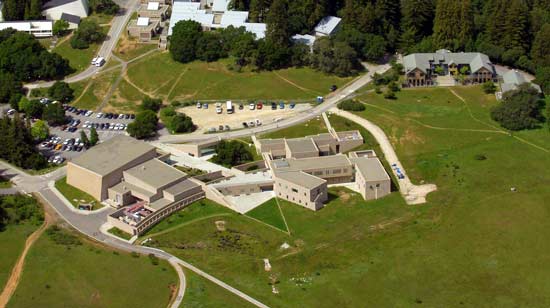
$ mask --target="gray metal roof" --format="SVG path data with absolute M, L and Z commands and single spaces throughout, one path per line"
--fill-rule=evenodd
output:
M 488 56 L 481 53 L 474 53 L 470 52 L 466 53 L 454 53 L 444 50 L 440 50 L 435 53 L 417 53 L 408 55 L 403 58 L 403 63 L 405 70 L 407 73 L 415 69 L 419 69 L 425 73 L 430 69 L 430 60 L 435 64 L 439 64 L 440 62 L 444 64 L 449 64 L 453 63 L 457 65 L 469 65 L 472 72 L 476 72 L 483 67 L 494 73 L 494 68 Z
M 42 7 L 43 10 L 45 10 L 60 6 L 74 2 L 78 1 L 82 1 L 80 0 L 53 0 L 46 2 Z
M 390 178 L 383 166 L 378 158 L 358 157 L 360 158 L 351 158 L 352 162 L 355 163 L 357 172 L 360 172 L 364 178 L 368 181 L 376 181 L 389 180 Z
M 78 16 L 66 13 L 62 13 L 61 18 L 63 20 L 67 21 L 67 22 L 79 25 L 81 20 L 82 19 Z
M 156 148 L 146 143 L 124 135 L 120 135 L 99 144 L 88 150 L 84 153 L 70 162 L 74 164 L 103 176 L 108 174 L 151 151 L 155 150 Z
M 276 178 L 280 178 L 287 181 L 295 184 L 299 186 L 311 189 L 315 188 L 327 182 L 324 180 L 315 176 L 311 175 L 301 171 L 290 171 L 288 172 L 276 172 L 275 175 Z
M 184 180 L 172 186 L 171 186 L 164 190 L 165 191 L 170 194 L 175 195 L 200 186 L 194 182 L 190 180 Z
M 315 32 L 317 32 L 322 33 L 327 35 L 331 35 L 338 26 L 340 23 L 342 19 L 338 17 L 332 16 L 326 16 L 319 22 L 315 28 Z
M 125 171 L 123 173 L 130 175 L 151 186 L 157 189 L 164 187 L 169 184 L 174 183 L 186 177 L 185 173 L 177 169 L 172 167 L 165 163 L 157 159 L 152 159 Z
M 297 159 L 293 158 L 287 159 L 275 160 L 273 166 L 282 172 L 284 170 L 289 171 L 301 171 L 317 169 L 321 169 L 342 167 L 346 167 L 351 166 L 351 163 L 347 156 L 340 154 L 336 155 Z M 287 165 L 289 167 L 283 167 Z M 286 165 L 283 163 L 286 162 Z
M 532 88 L 536 89 L 539 93 L 542 92 L 542 91 L 539 85 L 532 83 L 527 80 L 523 74 L 516 70 L 511 70 L 502 75 L 502 79 L 503 77 L 503 82 L 501 85 L 501 89 L 503 93 L 513 90 L 517 89 L 519 85 L 523 84 L 524 83 L 529 83 Z

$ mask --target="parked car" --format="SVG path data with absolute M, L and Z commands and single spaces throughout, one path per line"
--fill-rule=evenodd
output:
M 241 102 L 239 105 L 239 110 L 243 110 L 244 108 L 244 106 Z
M 217 114 L 221 114 L 223 111 L 224 110 L 220 107 L 216 107 L 216 112 Z
M 248 122 L 248 126 L 251 127 L 255 127 L 255 122 L 251 120 L 251 121 Z
M 209 106 L 208 103 L 204 103 L 203 106 L 204 109 L 208 109 Z
M 256 119 L 255 122 L 256 126 L 261 126 L 262 124 L 262 122 L 258 119 Z
M 7 111 L 8 116 L 9 115 L 11 115 L 15 114 L 16 110 L 15 109 L 11 109 Z
M 336 85 L 332 85 L 330 88 L 330 91 L 333 92 L 337 90 L 337 86 Z
M 229 125 L 225 125 L 224 127 L 226 131 L 229 131 L 230 130 L 230 126 Z
M 285 106 L 284 102 L 280 102 L 279 104 L 279 108 L 282 109 L 286 108 L 285 107 Z
M 250 103 L 249 105 L 249 109 L 252 110 L 254 110 L 256 106 L 254 103 Z
M 211 132 L 216 132 L 216 128 L 214 127 L 211 128 L 210 129 L 209 127 L 208 132 L 213 133 Z
M 199 102 L 198 101 L 196 105 L 197 109 L 201 109 L 202 107 L 201 103 Z
M 263 108 L 263 104 L 262 103 L 258 103 L 256 107 L 257 107 L 257 109 L 261 110 Z
M 271 104 L 271 108 L 272 110 L 276 110 L 277 108 L 277 107 L 276 103 L 272 102 Z
M 224 126 L 223 125 L 219 125 L 218 129 L 219 131 L 223 131 L 224 130 Z
M 135 114 L 130 114 L 130 119 L 135 119 Z
M 103 117 L 103 113 L 99 112 L 101 113 L 97 113 L 96 116 L 96 118 L 102 118 Z
M 294 109 L 296 104 L 294 103 L 290 103 L 289 107 L 290 109 Z
M 246 122 L 242 122 L 242 124 L 244 128 L 248 128 L 248 123 Z

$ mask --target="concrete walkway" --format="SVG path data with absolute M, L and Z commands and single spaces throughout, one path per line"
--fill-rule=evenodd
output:
M 340 110 L 336 108 L 334 108 L 329 111 L 340 116 L 348 119 L 362 126 L 372 134 L 380 145 L 387 161 L 390 165 L 399 168 L 404 176 L 404 179 L 398 179 L 398 183 L 399 189 L 408 204 L 421 204 L 426 202 L 426 196 L 431 192 L 437 190 L 437 186 L 435 184 L 415 185 L 411 182 L 403 166 L 399 160 L 388 138 L 382 129 L 373 123 L 363 118 L 349 112 Z M 397 174 L 394 167 L 392 170 L 397 179 Z
M 212 172 L 221 171 L 225 174 L 233 174 L 234 172 L 229 169 L 214 163 L 209 162 L 205 159 L 193 157 L 186 153 L 177 149 L 178 144 L 165 144 L 157 142 L 153 142 L 152 145 L 167 153 L 170 153 L 171 155 L 170 159 L 176 162 L 176 165 L 202 170 L 208 172 Z

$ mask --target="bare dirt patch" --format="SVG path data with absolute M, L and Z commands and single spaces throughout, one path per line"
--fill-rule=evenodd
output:
M 216 221 L 215 224 L 218 231 L 225 231 L 226 229 L 225 224 L 226 226 L 226 222 L 222 220 L 220 221 Z
M 338 194 L 340 199 L 342 203 L 346 203 L 350 200 L 351 196 L 348 192 L 343 191 L 339 191 Z

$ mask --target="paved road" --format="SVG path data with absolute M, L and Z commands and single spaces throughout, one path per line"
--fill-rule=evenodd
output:
M 427 194 L 437 189 L 436 185 L 433 184 L 417 185 L 412 184 L 403 166 L 399 160 L 388 137 L 381 128 L 368 120 L 349 112 L 337 109 L 332 107 L 331 112 L 348 119 L 362 126 L 369 131 L 378 142 L 387 161 L 392 167 L 392 171 L 397 178 L 396 170 L 393 166 L 399 168 L 405 177 L 402 179 L 398 179 L 399 190 L 408 204 L 418 204 L 425 203 Z
M 244 137 L 296 125 L 316 117 L 327 111 L 333 107 L 338 103 L 353 96 L 356 91 L 370 82 L 375 72 L 381 74 L 391 68 L 389 64 L 383 65 L 372 65 L 368 66 L 368 73 L 358 78 L 350 84 L 326 98 L 325 102 L 313 108 L 303 112 L 293 117 L 277 123 L 264 124 L 260 127 L 253 128 L 212 135 L 193 134 L 189 135 L 163 135 L 157 138 L 159 142 L 166 143 L 178 143 L 196 141 L 218 137 L 225 139 Z
M 106 59 L 106 63 L 110 59 L 112 50 L 115 48 L 119 38 L 126 25 L 134 11 L 137 9 L 139 0 L 124 0 L 122 1 L 117 1 L 121 7 L 121 13 L 113 18 L 111 27 L 104 42 L 98 52 L 98 54 Z M 81 81 L 91 77 L 103 68 L 99 67 L 96 67 L 92 65 L 79 74 L 66 78 L 65 82 L 71 83 Z M 26 88 L 31 89 L 49 87 L 53 85 L 54 81 L 48 82 L 38 82 L 24 85 Z

